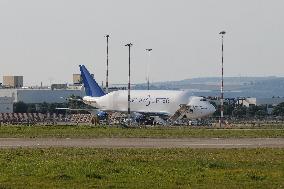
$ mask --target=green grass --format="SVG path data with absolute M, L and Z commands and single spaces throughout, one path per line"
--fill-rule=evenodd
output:
M 111 137 L 137 137 L 170 138 L 200 137 L 216 137 L 227 138 L 232 137 L 241 138 L 250 137 L 254 138 L 269 137 L 284 137 L 284 129 L 219 129 L 194 128 L 186 127 L 163 127 L 141 128 L 133 128 L 111 127 L 105 127 L 79 126 L 0 126 L 0 137 L 22 137 L 31 138 L 52 137 L 63 138 L 67 137 L 74 138 L 88 138 Z
M 207 188 L 284 188 L 284 149 L 102 149 L 80 148 L 63 148 L 27 149 L 0 149 L 0 188 L 102 188 Z

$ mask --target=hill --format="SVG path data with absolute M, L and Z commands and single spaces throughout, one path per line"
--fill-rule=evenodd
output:
M 284 96 L 284 77 L 278 77 L 273 76 L 269 77 L 224 77 L 224 83 L 225 97 L 250 97 L 267 98 L 279 96 L 282 97 Z M 193 95 L 212 96 L 220 96 L 220 78 L 216 77 L 208 77 L 206 78 L 197 78 L 187 79 L 179 81 L 171 81 L 159 82 L 151 83 L 151 89 L 172 90 L 187 90 L 192 91 Z M 146 83 L 135 85 L 135 89 L 146 89 Z

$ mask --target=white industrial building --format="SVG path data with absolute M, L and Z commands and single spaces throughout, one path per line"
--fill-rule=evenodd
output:
M 13 111 L 13 98 L 11 97 L 0 97 L 0 113 L 12 113 Z
M 11 89 L 0 89 L 0 97 L 9 97 L 11 98 L 13 103 L 21 101 L 25 103 L 44 103 L 42 102 L 51 103 L 61 103 L 66 102 L 64 98 L 68 98 L 72 95 L 79 96 L 83 97 L 85 93 L 83 89 L 57 89 L 53 90 L 49 89 L 23 89 L 21 88 L 15 89 L 9 88 Z
M 243 104 L 245 106 L 249 107 L 251 105 L 258 105 L 256 106 L 263 105 L 269 105 L 276 106 L 281 103 L 284 102 L 284 98 L 276 97 L 278 98 L 246 98 L 240 99 L 238 100 L 238 104 Z

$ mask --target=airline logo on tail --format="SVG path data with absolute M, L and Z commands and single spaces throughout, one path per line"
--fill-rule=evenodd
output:
M 80 69 L 81 75 L 85 89 L 86 94 L 87 96 L 98 97 L 104 96 L 105 94 L 104 92 L 95 80 L 91 75 L 84 65 L 79 65 Z

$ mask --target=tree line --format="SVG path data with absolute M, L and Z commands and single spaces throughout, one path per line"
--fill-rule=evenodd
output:
M 45 103 L 29 104 L 22 102 L 20 102 L 14 103 L 14 112 L 17 113 L 64 113 L 67 111 L 65 110 L 58 110 L 57 108 L 83 109 L 91 108 L 89 106 L 85 104 L 81 101 L 75 100 L 67 100 L 66 102 L 62 103 Z M 264 118 L 264 117 L 269 115 L 267 109 L 268 111 L 267 106 L 263 105 L 258 106 L 254 105 L 247 107 L 242 105 L 238 105 L 226 103 L 224 103 L 224 115 L 227 116 L 232 116 L 236 118 L 249 118 L 253 117 L 258 118 Z M 284 116 L 284 102 L 283 102 L 274 107 L 270 106 L 268 107 L 273 108 L 272 113 L 272 115 L 277 116 Z M 216 111 L 213 115 L 213 116 L 218 117 L 220 114 L 220 105 L 212 104 L 216 107 Z M 69 99 L 77 99 L 81 100 L 81 97 L 72 95 Z
M 241 105 L 239 105 L 224 103 L 224 115 L 227 116 L 231 116 L 237 118 L 253 118 L 251 117 L 258 118 L 263 118 L 269 115 L 268 108 L 272 108 L 272 110 L 271 115 L 276 116 L 284 116 L 284 101 L 276 106 L 272 107 L 272 106 L 261 105 L 257 106 L 258 105 L 252 105 L 248 107 Z M 220 116 L 220 104 L 218 107 L 216 104 L 212 104 L 215 106 L 216 110 L 215 114 L 213 115 L 217 117 Z

